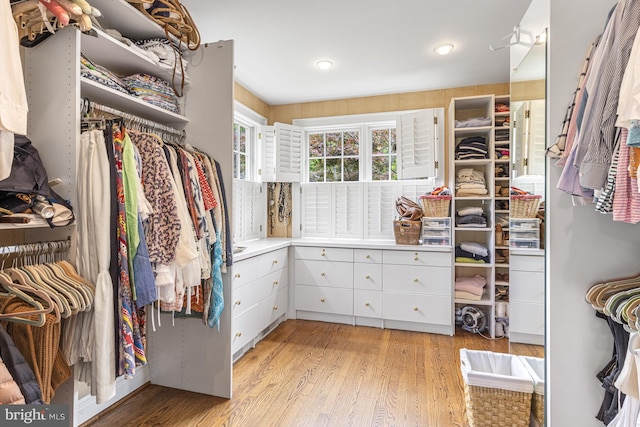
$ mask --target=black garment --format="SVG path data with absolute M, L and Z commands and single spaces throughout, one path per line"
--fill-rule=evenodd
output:
M 490 263 L 490 257 L 488 256 L 482 256 L 463 250 L 459 245 L 455 247 L 455 257 L 462 257 L 471 258 L 475 260 L 482 260 L 486 262 L 484 263 Z
M 219 182 L 220 186 L 221 197 L 223 200 L 224 215 L 227 220 L 225 222 L 226 244 L 225 250 L 226 254 L 226 265 L 230 267 L 233 263 L 233 258 L 232 243 L 229 217 L 228 215 L 227 202 L 222 174 L 220 164 L 216 161 L 212 159 L 214 161 Z
M 4 328 L 0 326 L 0 357 L 6 366 L 13 379 L 18 385 L 25 400 L 25 404 L 45 404 L 42 400 L 42 392 L 33 371 L 24 357 L 14 343 L 11 337 Z

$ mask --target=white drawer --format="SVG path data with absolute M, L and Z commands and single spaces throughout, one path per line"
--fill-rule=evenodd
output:
M 233 294 L 232 299 L 232 316 L 236 317 L 249 309 L 263 299 L 272 294 L 278 291 L 278 289 L 286 287 L 288 282 L 288 269 L 281 269 L 246 285 L 232 290 Z
M 511 255 L 509 262 L 511 270 L 525 271 L 532 272 L 544 272 L 544 268 L 545 260 L 544 256 Z
M 384 292 L 383 295 L 383 319 L 443 325 L 452 325 L 452 305 L 450 297 L 442 296 L 407 294 L 397 294 Z
M 259 277 L 261 277 L 283 268 L 287 266 L 288 260 L 288 248 L 283 248 L 259 256 L 257 262 L 258 260 L 258 271 Z M 255 269 L 255 263 L 254 266 Z
M 295 260 L 295 283 L 298 284 L 322 286 L 340 287 L 352 289 L 353 285 L 353 263 L 326 261 L 302 260 Z
M 544 303 L 545 299 L 544 273 L 540 272 L 511 271 L 510 276 L 509 297 L 510 301 L 537 303 Z
M 259 329 L 259 320 L 260 314 L 257 306 L 253 306 L 253 307 L 237 317 L 232 319 L 232 332 L 231 336 L 232 342 L 232 354 L 234 353 L 243 347 L 253 339 L 261 329 Z
M 310 247 L 295 247 L 295 259 L 320 260 L 336 261 L 347 262 L 353 262 L 353 249 L 338 248 Z
M 354 263 L 354 268 L 353 285 L 354 289 L 373 290 L 382 291 L 382 265 L 380 264 Z
M 295 306 L 296 310 L 311 311 L 316 312 L 345 315 L 353 315 L 353 291 L 350 289 L 346 289 L 316 286 L 296 285 L 295 290 Z
M 354 292 L 354 315 L 363 317 L 380 318 L 382 317 L 382 292 L 356 289 Z
M 383 253 L 383 260 L 385 264 L 397 264 L 421 266 L 451 266 L 452 262 L 452 256 L 450 252 L 399 251 L 391 251 L 385 250 Z
M 247 284 L 257 279 L 258 277 L 258 271 L 254 263 L 256 258 L 251 258 L 237 262 L 232 265 L 232 287 L 234 289 Z
M 383 251 L 381 250 L 358 249 L 354 249 L 354 261 L 362 263 L 382 263 L 382 255 Z
M 522 333 L 540 335 L 544 335 L 544 325 L 545 321 L 544 308 L 544 304 L 516 302 L 509 302 L 509 312 L 510 316 L 509 321 L 509 326 L 510 332 L 517 333 Z
M 283 287 L 276 292 L 270 295 L 259 303 L 260 309 L 260 317 L 259 321 L 262 326 L 261 330 L 265 328 L 279 317 L 286 312 L 288 304 L 288 287 Z
M 404 265 L 385 265 L 383 267 L 383 290 L 386 292 L 400 292 L 439 295 L 450 296 L 452 292 L 452 276 L 450 267 L 427 267 L 423 266 L 410 268 Z

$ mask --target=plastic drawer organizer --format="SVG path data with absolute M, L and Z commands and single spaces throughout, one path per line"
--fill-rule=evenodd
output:
M 509 244 L 511 248 L 523 248 L 540 249 L 540 219 L 536 218 L 510 218 L 509 225 L 509 231 L 510 235 L 509 240 Z
M 422 234 L 421 236 L 423 245 L 438 246 L 451 246 L 451 217 L 422 217 Z

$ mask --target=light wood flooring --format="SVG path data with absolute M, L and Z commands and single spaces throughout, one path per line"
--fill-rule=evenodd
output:
M 426 426 L 443 427 L 466 426 L 463 385 L 459 364 L 459 348 L 466 348 L 509 353 L 509 344 L 506 339 L 490 340 L 458 330 L 454 337 L 440 335 L 298 320 L 287 320 L 234 364 L 233 399 L 229 400 L 152 385 L 147 386 L 115 408 L 84 426 L 220 426 L 277 427 L 322 426 Z M 543 346 L 511 345 L 511 352 L 543 358 Z

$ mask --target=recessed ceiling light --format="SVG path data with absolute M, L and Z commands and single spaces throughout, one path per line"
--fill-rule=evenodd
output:
M 334 63 L 332 61 L 328 60 L 321 60 L 315 63 L 316 67 L 321 70 L 327 70 L 333 67 Z
M 443 44 L 439 44 L 434 47 L 434 52 L 438 53 L 440 55 L 446 55 L 450 53 L 453 49 L 454 45 L 450 43 L 441 43 Z

